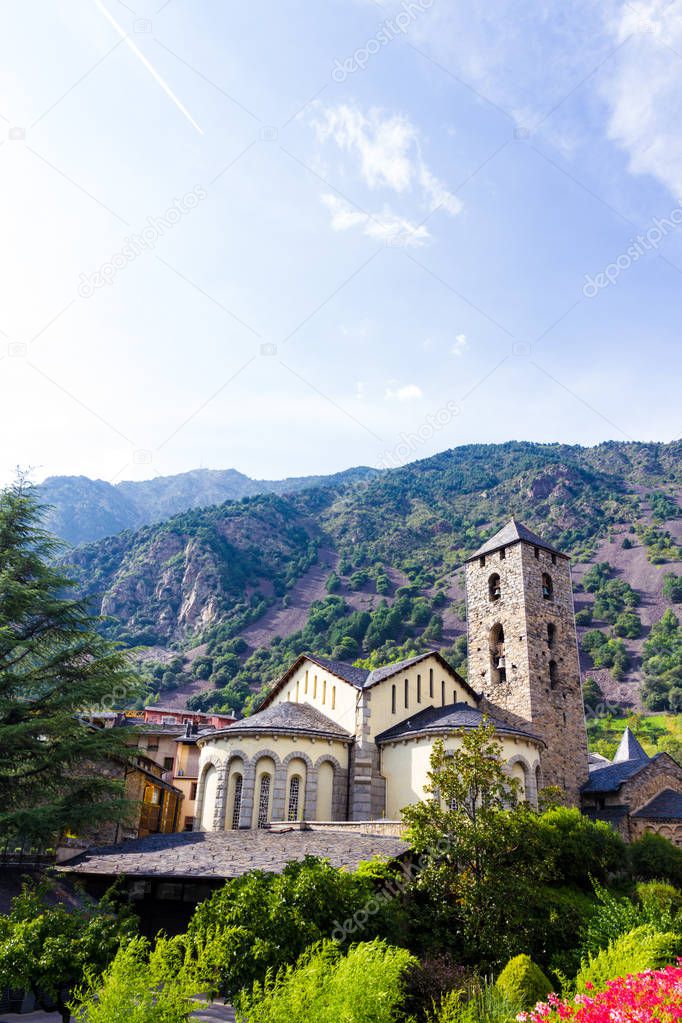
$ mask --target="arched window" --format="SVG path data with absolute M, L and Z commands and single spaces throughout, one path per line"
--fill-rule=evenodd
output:
M 489 590 L 489 601 L 496 601 L 500 599 L 501 594 L 500 575 L 494 572 L 490 577 L 488 582 Z
M 556 661 L 552 660 L 549 663 L 549 674 L 550 688 L 555 689 L 558 683 L 558 670 Z
M 553 623 L 547 623 L 547 642 L 549 647 L 552 648 L 554 645 L 556 638 L 556 625 Z
M 441 679 L 441 702 L 442 706 L 445 706 L 445 681 Z
M 299 820 L 300 790 L 301 792 L 301 779 L 299 775 L 295 775 L 290 778 L 289 791 L 288 816 L 288 821 L 293 822 Z
M 549 600 L 553 600 L 553 584 L 551 576 L 547 573 L 542 573 L 542 588 L 543 598 Z
M 396 714 L 396 686 L 397 685 L 393 684 L 391 694 L 392 714 Z
M 417 676 L 417 680 L 416 699 L 417 703 L 421 703 L 421 676 L 419 673 Z
M 429 697 L 433 699 L 434 695 L 434 675 L 432 667 L 429 671 Z
M 404 684 L 404 702 L 405 708 L 409 708 L 409 679 L 405 677 Z
M 258 808 L 257 827 L 260 828 L 267 826 L 269 819 L 269 810 L 270 794 L 271 778 L 270 774 L 263 774 L 260 779 Z
M 491 672 L 491 679 L 493 683 L 502 683 L 506 681 L 505 637 L 502 624 L 498 623 L 491 628 L 489 641 Z
M 232 830 L 238 830 L 240 826 L 240 821 L 243 785 L 243 775 L 237 774 L 234 780 L 234 788 L 232 812 L 231 826 Z

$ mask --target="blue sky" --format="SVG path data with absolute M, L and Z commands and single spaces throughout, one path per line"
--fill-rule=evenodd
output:
M 682 2 L 629 4 L 476 2 L 358 0 L 227 5 L 209 0 L 83 0 L 59 5 L 33 0 L 13 7 L 0 38 L 0 395 L 3 480 L 19 465 L 34 467 L 35 476 L 81 473 L 110 480 L 143 478 L 197 467 L 235 467 L 257 478 L 333 471 L 355 464 L 393 465 L 462 443 L 523 439 L 591 444 L 606 439 L 668 440 L 680 435 L 678 388 L 682 241 Z

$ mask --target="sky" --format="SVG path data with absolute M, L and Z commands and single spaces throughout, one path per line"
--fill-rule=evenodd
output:
M 461 444 L 515 439 L 591 444 L 606 440 L 670 440 L 680 435 L 679 384 L 682 271 L 682 0 L 556 4 L 518 0 L 371 0 L 230 4 L 209 0 L 26 0 L 5 12 L 0 45 L 0 483 L 10 480 L 19 465 L 35 476 L 82 474 L 115 482 L 206 468 L 234 467 L 258 479 L 331 472 L 353 465 L 395 466 Z

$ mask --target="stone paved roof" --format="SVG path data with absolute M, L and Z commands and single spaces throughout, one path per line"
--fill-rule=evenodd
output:
M 335 674 L 339 677 L 359 688 L 363 688 L 367 678 L 370 673 L 367 669 L 354 666 L 345 662 L 306 654 L 306 657 Z
M 326 858 L 334 867 L 356 869 L 360 862 L 377 856 L 387 860 L 395 859 L 408 851 L 409 845 L 400 838 L 362 834 L 358 832 L 319 830 L 292 830 L 272 831 L 257 829 L 219 832 L 178 833 L 152 836 L 90 851 L 58 869 L 67 874 L 101 875 L 170 878 L 235 878 L 255 868 L 280 874 L 287 862 L 300 860 L 309 855 Z
M 484 712 L 462 701 L 442 707 L 428 707 L 393 726 L 376 737 L 376 741 L 380 743 L 424 733 L 441 733 L 445 731 L 456 731 L 474 729 L 480 726 L 484 717 Z M 510 725 L 488 714 L 487 719 L 500 733 L 523 736 L 537 740 L 537 736 L 530 732 Z
M 513 517 L 506 525 L 484 543 L 467 561 L 471 560 L 522 540 L 549 551 L 567 557 L 563 553 L 533 532 Z
M 287 734 L 297 732 L 318 737 L 333 738 L 350 741 L 350 734 L 310 704 L 291 702 L 287 701 L 274 704 L 244 719 L 210 733 L 202 733 L 201 738 L 248 734 L 276 733 Z
M 644 806 L 633 813 L 632 817 L 650 819 L 682 819 L 682 794 L 668 787 L 660 793 Z

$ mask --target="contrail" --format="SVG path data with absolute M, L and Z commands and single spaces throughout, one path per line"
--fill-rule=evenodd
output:
M 130 49 L 134 53 L 171 100 L 197 131 L 202 136 L 204 132 L 153 66 L 130 38 L 123 28 L 122 28 L 100 0 L 94 0 L 95 4 L 105 16 Z

